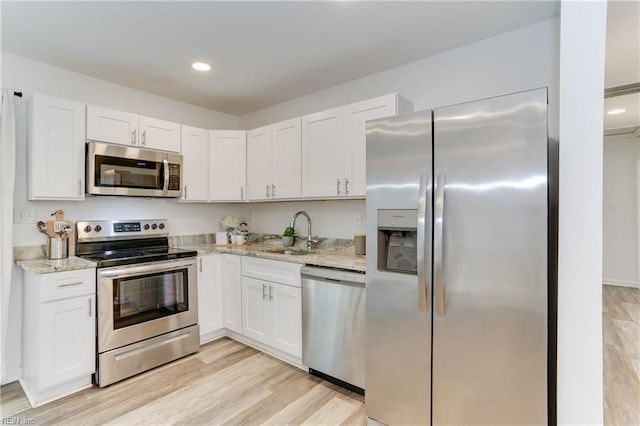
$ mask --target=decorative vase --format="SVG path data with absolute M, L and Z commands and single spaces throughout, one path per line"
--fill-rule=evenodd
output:
M 282 238 L 282 242 L 284 247 L 289 247 L 293 246 L 294 242 L 294 236 L 283 236 Z

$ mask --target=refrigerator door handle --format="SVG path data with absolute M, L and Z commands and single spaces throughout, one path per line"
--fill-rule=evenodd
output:
M 439 174 L 437 180 L 436 194 L 434 206 L 434 270 L 435 292 L 435 310 L 437 315 L 441 317 L 445 316 L 444 274 L 443 265 L 443 250 L 444 228 L 444 202 L 446 178 L 446 174 Z
M 419 306 L 420 312 L 424 313 L 428 312 L 428 294 L 426 275 L 425 250 L 425 231 L 427 211 L 427 175 L 420 175 L 420 182 L 418 200 L 417 249 L 417 264 L 418 286 Z

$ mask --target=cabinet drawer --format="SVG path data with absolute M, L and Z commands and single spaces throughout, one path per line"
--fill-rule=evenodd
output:
M 302 265 L 293 263 L 270 260 L 246 257 L 242 257 L 242 274 L 245 276 L 289 285 L 299 287 L 301 286 L 301 281 L 300 272 Z
M 41 301 L 45 302 L 96 293 L 95 282 L 95 268 L 86 269 L 43 274 L 41 278 Z

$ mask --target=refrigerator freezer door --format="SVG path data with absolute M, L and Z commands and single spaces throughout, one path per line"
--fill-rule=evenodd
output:
M 366 415 L 385 424 L 428 424 L 430 420 L 431 302 L 431 258 L 432 154 L 431 111 L 422 112 L 367 122 L 367 257 L 366 314 L 367 350 L 365 384 L 366 390 Z M 416 273 L 407 273 L 384 271 L 386 262 L 379 262 L 379 257 L 384 255 L 388 233 L 378 231 L 378 220 L 387 216 L 377 214 L 381 210 L 399 210 L 418 211 L 417 222 L 412 225 L 402 224 L 406 228 L 417 229 L 424 238 L 414 244 L 422 244 L 418 251 L 423 261 L 418 267 Z
M 436 216 L 441 206 L 441 232 L 435 232 L 434 250 L 435 290 L 434 297 L 432 415 L 433 425 L 485 424 L 498 425 L 547 424 L 547 89 L 530 91 L 443 108 L 434 110 L 434 174 L 444 187 L 434 189 L 442 200 L 436 199 Z

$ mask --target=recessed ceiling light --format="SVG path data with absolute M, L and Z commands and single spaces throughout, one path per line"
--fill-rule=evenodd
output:
M 211 70 L 211 66 L 209 64 L 201 62 L 195 62 L 192 64 L 192 68 L 199 71 L 207 71 Z
M 613 109 L 608 111 L 607 114 L 610 115 L 620 114 L 626 112 L 626 109 L 622 108 L 618 108 L 620 109 Z

